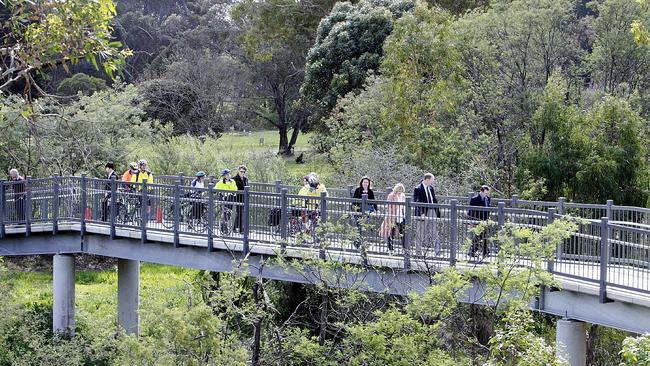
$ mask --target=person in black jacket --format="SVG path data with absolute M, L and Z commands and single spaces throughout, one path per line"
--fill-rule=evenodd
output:
M 370 188 L 371 182 L 370 177 L 365 176 L 360 179 L 359 185 L 354 192 L 353 198 L 358 199 L 362 199 L 364 194 L 367 195 L 367 201 L 366 212 L 362 212 L 362 204 L 358 202 L 352 203 L 353 217 L 359 232 L 360 238 L 362 234 L 362 227 L 360 219 L 366 214 L 376 211 L 377 207 L 376 203 L 373 202 L 375 198 L 373 190 Z M 361 238 L 355 241 L 355 245 L 359 246 Z
M 468 255 L 472 257 L 477 257 L 478 252 L 480 248 L 484 257 L 489 255 L 489 248 L 486 233 L 484 229 L 479 235 L 474 235 Z M 491 203 L 490 192 L 490 188 L 486 185 L 481 185 L 479 193 L 471 198 L 469 204 L 471 206 L 486 207 L 490 207 Z M 489 211 L 485 210 L 470 209 L 468 212 L 468 217 L 473 220 L 484 221 L 489 218 Z
M 364 193 L 368 195 L 368 201 L 374 201 L 375 197 L 374 193 L 370 186 L 371 186 L 371 181 L 369 177 L 365 176 L 361 178 L 359 183 L 359 187 L 356 188 L 353 195 L 353 198 L 358 199 L 362 199 Z M 369 213 L 376 211 L 377 207 L 376 203 L 368 202 L 367 209 Z M 353 211 L 357 212 L 361 212 L 361 204 L 356 202 L 352 204 Z
M 432 209 L 428 207 L 415 207 L 416 243 L 416 254 L 421 255 L 422 248 L 430 247 L 432 243 L 436 254 L 441 251 L 440 242 L 437 233 L 437 226 L 434 217 L 440 218 L 440 212 L 438 206 Z M 423 178 L 420 184 L 418 184 L 414 190 L 413 197 L 413 201 L 417 203 L 434 204 L 438 203 L 434 192 L 433 185 L 435 179 L 432 173 L 426 173 Z
M 119 178 L 114 168 L 115 168 L 114 163 L 108 162 L 105 166 L 108 182 L 105 184 L 104 189 L 105 193 L 101 203 L 102 207 L 102 216 L 101 220 L 106 222 L 109 215 L 109 206 L 112 188 L 111 187 L 111 179 L 115 179 L 115 181 L 119 181 Z
M 238 173 L 233 179 L 237 186 L 237 191 L 244 191 L 244 189 L 248 184 L 248 178 L 246 177 L 247 171 L 247 167 L 241 164 L 238 168 Z M 241 233 L 243 229 L 243 207 L 240 205 L 236 205 L 236 214 L 234 226 L 234 230 Z M 242 194 L 237 194 L 236 202 L 243 203 L 243 198 Z

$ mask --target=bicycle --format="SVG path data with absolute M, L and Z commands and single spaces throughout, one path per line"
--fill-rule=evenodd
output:
M 207 229 L 207 213 L 206 204 L 200 200 L 202 196 L 200 193 L 188 193 L 180 203 L 179 218 L 179 223 L 185 223 L 190 231 L 203 232 Z M 173 229 L 175 222 L 174 211 L 175 207 L 172 203 L 164 213 L 163 222 L 163 226 L 168 229 Z
M 140 226 L 142 221 L 141 216 L 141 202 L 138 197 L 131 197 L 118 196 L 120 197 L 116 200 L 117 204 L 117 210 L 116 223 L 128 225 L 131 224 L 136 226 Z
M 219 231 L 221 235 L 226 236 L 230 235 L 234 230 L 234 222 L 235 216 L 232 211 L 234 211 L 232 202 L 236 196 L 232 194 L 222 194 L 215 209 L 216 213 L 214 214 L 216 215 L 215 224 Z
M 316 235 L 316 228 L 318 224 L 320 213 L 319 209 L 297 208 L 293 207 L 291 211 L 291 214 L 288 219 L 288 226 L 287 231 L 290 236 L 303 235 L 315 241 Z

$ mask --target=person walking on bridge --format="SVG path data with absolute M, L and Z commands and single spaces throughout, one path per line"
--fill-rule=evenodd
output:
M 130 163 L 129 164 L 129 168 L 122 175 L 122 181 L 125 182 L 124 187 L 127 191 L 130 191 L 132 186 L 129 183 L 131 182 L 133 175 L 135 175 L 138 171 L 138 166 L 137 162 L 132 162 Z
M 405 192 L 405 186 L 401 183 L 397 183 L 392 190 L 387 199 L 389 202 L 385 218 L 380 228 L 379 234 L 386 242 L 390 251 L 394 251 L 393 244 L 398 242 L 404 247 L 405 211 L 405 206 L 404 204 L 406 199 Z
M 489 247 L 485 228 L 481 233 L 477 235 L 475 234 L 472 239 L 472 244 L 469 250 L 468 255 L 471 257 L 476 257 L 480 248 L 484 257 L 489 256 Z M 485 207 L 490 207 L 491 203 L 490 192 L 490 188 L 486 185 L 482 185 L 478 194 L 471 198 L 469 204 L 470 206 Z M 488 220 L 489 216 L 489 210 L 470 209 L 468 212 L 468 216 L 471 220 L 482 221 Z
M 148 184 L 154 183 L 154 177 L 150 169 L 149 169 L 147 160 L 141 159 L 138 163 L 138 170 L 132 173 L 131 180 L 132 183 L 138 183 L 142 184 L 146 178 Z M 141 190 L 141 187 L 137 187 L 137 190 Z
M 234 226 L 234 230 L 241 233 L 243 229 L 243 211 L 244 211 L 242 206 L 243 202 L 243 197 L 241 193 L 238 193 L 236 202 L 240 203 L 236 207 L 236 214 Z M 247 168 L 245 165 L 240 165 L 238 168 L 238 174 L 232 179 L 235 181 L 238 191 L 242 192 L 247 185 L 248 187 Z
M 322 192 L 327 195 L 327 190 L 324 184 L 320 183 L 318 176 L 314 171 L 304 177 L 305 183 L 303 187 L 302 187 L 297 195 L 304 196 L 320 197 Z M 318 208 L 318 204 L 319 200 L 313 199 L 305 199 L 304 202 L 306 208 L 314 210 Z
M 25 223 L 25 205 L 26 191 L 25 180 L 19 173 L 18 169 L 11 169 L 9 172 L 10 177 L 10 181 L 14 182 L 11 186 L 12 186 L 14 199 L 14 207 L 16 214 L 16 218 L 19 223 Z
M 111 179 L 114 179 L 115 181 L 119 180 L 117 173 L 115 172 L 115 168 L 114 163 L 109 162 L 105 165 L 105 169 L 107 176 L 108 182 L 104 185 L 104 189 L 105 193 L 101 203 L 102 207 L 102 216 L 101 221 L 107 221 L 109 214 L 112 185 Z
M 438 207 L 431 209 L 428 207 L 415 207 L 416 245 L 416 254 L 421 255 L 422 248 L 429 247 L 432 243 L 436 254 L 440 252 L 441 248 L 437 232 L 437 226 L 434 218 L 440 218 L 440 212 Z M 420 184 L 418 184 L 414 190 L 413 197 L 413 201 L 417 203 L 430 204 L 438 204 L 433 187 L 434 177 L 432 173 L 426 173 L 423 178 Z
M 148 166 L 148 162 L 144 159 L 140 159 L 138 163 L 138 170 L 132 175 L 131 180 L 132 183 L 138 183 L 133 185 L 133 190 L 138 191 L 142 191 L 142 183 L 146 180 L 148 184 L 154 183 L 154 178 L 152 173 Z M 147 198 L 147 202 L 142 202 L 142 196 L 139 196 L 139 205 L 147 205 L 147 213 L 150 214 L 151 210 L 151 200 Z

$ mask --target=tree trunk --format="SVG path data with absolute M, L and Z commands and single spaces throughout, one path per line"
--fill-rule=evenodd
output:
M 323 290 L 325 291 L 322 295 L 320 318 L 319 345 L 323 346 L 325 341 L 326 335 L 327 326 L 328 308 L 328 292 L 327 287 Z
M 586 365 L 592 365 L 594 364 L 596 353 L 595 355 L 596 350 L 597 344 L 596 344 L 598 336 L 598 324 L 591 324 L 588 332 L 587 349 L 587 354 Z
M 289 144 L 288 135 L 288 128 L 284 125 L 280 125 L 282 126 L 278 127 L 280 136 L 278 155 L 291 156 L 292 154 Z
M 300 126 L 294 126 L 288 148 L 289 148 L 293 155 L 293 153 L 294 147 L 297 141 L 300 131 Z
M 259 365 L 260 352 L 261 348 L 262 317 L 263 316 L 258 315 L 261 308 L 259 294 L 260 287 L 260 283 L 261 279 L 258 279 L 254 284 L 252 288 L 254 301 L 255 302 L 258 313 L 256 314 L 257 318 L 254 322 L 254 339 L 252 347 L 252 366 L 256 366 Z

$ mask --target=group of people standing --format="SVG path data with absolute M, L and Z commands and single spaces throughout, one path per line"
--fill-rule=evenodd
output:
M 423 250 L 431 248 L 438 254 L 442 250 L 439 238 L 435 218 L 440 218 L 440 211 L 438 207 L 430 208 L 425 205 L 438 203 L 433 186 L 435 179 L 433 174 L 427 172 L 420 183 L 416 185 L 413 191 L 414 214 L 413 218 L 415 230 L 415 249 L 417 255 L 421 255 Z M 384 219 L 379 230 L 379 235 L 387 244 L 389 250 L 393 251 L 396 244 L 403 246 L 405 242 L 406 196 L 406 189 L 403 183 L 397 183 L 387 197 L 388 204 Z M 489 255 L 489 248 L 485 231 L 473 237 L 468 255 L 474 257 L 478 256 L 479 252 L 484 256 Z M 374 192 L 371 187 L 370 177 L 364 176 L 353 194 L 353 198 L 360 199 L 366 194 L 369 201 L 375 200 Z M 469 206 L 490 207 L 491 201 L 489 194 L 491 189 L 486 185 L 482 185 L 479 193 L 470 199 Z M 478 221 L 486 221 L 490 215 L 488 210 L 473 209 L 468 211 L 468 218 Z M 367 205 L 368 213 L 377 212 L 377 205 L 370 201 Z M 356 203 L 352 205 L 354 211 L 361 211 L 360 206 Z
M 433 186 L 435 179 L 432 173 L 426 173 L 421 181 L 413 190 L 415 241 L 416 254 L 420 255 L 423 249 L 433 248 L 436 254 L 440 252 L 441 246 L 437 231 L 436 218 L 440 218 L 440 210 L 436 207 L 432 209 L 426 205 L 438 203 Z M 389 250 L 393 251 L 395 245 L 404 246 L 405 239 L 406 199 L 406 187 L 401 183 L 396 183 L 387 197 L 388 204 L 384 219 L 379 229 L 379 235 L 387 243 Z M 154 177 L 145 159 L 130 163 L 128 169 L 119 177 L 112 162 L 105 164 L 106 177 L 110 180 L 122 181 L 122 190 L 138 192 L 142 182 L 154 183 Z M 233 202 L 242 202 L 244 197 L 234 192 L 241 191 L 248 185 L 247 168 L 241 164 L 232 178 L 230 169 L 221 170 L 220 178 L 213 188 L 223 191 L 233 191 Z M 306 208 L 314 209 L 318 207 L 318 197 L 327 192 L 325 185 L 320 182 L 318 176 L 314 171 L 304 176 L 304 184 L 297 195 L 315 198 L 303 201 Z M 16 169 L 10 169 L 9 178 L 12 183 L 14 206 L 18 222 L 25 222 L 25 188 L 24 179 Z M 489 211 L 478 207 L 491 207 L 490 188 L 484 184 L 478 193 L 470 199 L 469 205 L 477 207 L 468 211 L 468 216 L 471 220 L 484 221 L 489 218 Z M 370 177 L 363 176 L 353 194 L 353 198 L 360 199 L 365 195 L 368 201 L 364 215 L 378 211 Z M 490 254 L 485 231 L 474 236 L 468 255 L 473 256 L 481 255 L 486 256 Z M 190 185 L 195 188 L 205 188 L 206 172 L 198 171 Z M 237 204 L 234 230 L 241 232 L 243 223 L 243 209 Z M 102 220 L 106 221 L 109 212 L 110 192 L 102 200 Z M 360 203 L 352 203 L 353 212 L 360 213 L 362 209 Z M 109 182 L 104 189 L 108 192 L 112 190 Z M 298 205 L 303 206 L 301 201 Z

